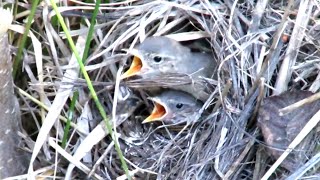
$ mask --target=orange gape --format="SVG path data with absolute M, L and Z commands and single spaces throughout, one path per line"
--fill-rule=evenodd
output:
M 141 71 L 142 65 L 142 61 L 136 56 L 134 56 L 134 58 L 130 67 L 125 73 L 121 75 L 121 79 L 123 79 L 133 76 L 137 74 Z
M 159 120 L 165 115 L 166 111 L 164 107 L 160 104 L 159 103 L 155 103 L 154 109 L 153 110 L 150 116 L 149 116 L 142 122 L 145 123 L 154 121 Z

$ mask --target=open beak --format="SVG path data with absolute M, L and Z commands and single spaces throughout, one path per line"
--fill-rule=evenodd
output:
M 165 105 L 162 104 L 159 100 L 153 99 L 151 99 L 155 102 L 154 104 L 154 108 L 152 112 L 142 123 L 147 123 L 157 121 L 161 121 L 167 113 Z
M 123 74 L 122 74 L 120 78 L 123 79 L 143 73 L 149 70 L 148 66 L 147 65 L 143 63 L 142 56 L 140 51 L 136 49 L 132 49 L 128 51 L 128 52 L 134 56 L 134 57 L 129 69 Z
M 134 57 L 129 69 L 123 74 L 121 75 L 121 79 L 123 79 L 139 74 L 142 68 L 142 63 L 141 59 L 137 56 L 134 56 Z

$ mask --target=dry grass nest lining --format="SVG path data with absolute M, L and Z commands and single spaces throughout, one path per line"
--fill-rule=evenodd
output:
M 257 171 L 254 160 L 261 156 L 256 139 L 258 134 L 256 126 L 247 126 L 255 106 L 254 102 L 258 94 L 252 87 L 259 74 L 260 68 L 264 70 L 262 75 L 267 96 L 271 95 L 274 89 L 281 89 L 281 85 L 275 85 L 279 78 L 284 76 L 279 69 L 284 59 L 291 57 L 290 62 L 294 72 L 289 75 L 289 88 L 306 89 L 316 91 L 320 88 L 317 78 L 319 57 L 317 34 L 317 21 L 312 21 L 307 24 L 293 21 L 298 16 L 300 4 L 295 4 L 292 10 L 285 11 L 287 4 L 275 1 L 271 2 L 265 6 L 261 5 L 254 6 L 248 2 L 235 5 L 227 3 L 222 4 L 199 1 L 172 2 L 152 1 L 143 3 L 139 1 L 126 8 L 122 6 L 114 6 L 115 10 L 122 18 L 97 25 L 95 42 L 97 46 L 93 50 L 87 66 L 92 80 L 105 83 L 108 90 L 99 95 L 106 106 L 107 111 L 111 115 L 111 110 L 115 105 L 113 99 L 113 91 L 118 69 L 122 67 L 124 61 L 129 58 L 116 52 L 124 48 L 129 48 L 139 43 L 139 38 L 143 38 L 153 35 L 167 35 L 172 38 L 183 41 L 207 38 L 217 62 L 221 64 L 219 71 L 219 83 L 213 97 L 218 99 L 230 78 L 233 86 L 224 97 L 222 106 L 205 120 L 196 123 L 181 132 L 150 124 L 142 125 L 140 116 L 141 112 L 130 109 L 121 116 L 123 122 L 117 129 L 122 150 L 127 160 L 131 162 L 130 170 L 135 169 L 140 170 L 135 176 L 146 178 L 145 170 L 149 170 L 155 173 L 162 179 L 192 178 L 205 179 L 215 179 L 220 176 L 229 179 L 235 179 L 247 177 L 260 177 L 264 172 L 262 168 Z M 106 151 L 105 157 L 95 172 L 104 178 L 113 179 L 124 174 L 121 168 L 120 162 L 113 147 L 109 150 L 110 138 L 105 138 L 91 151 L 91 155 L 95 161 Z M 78 127 L 84 131 L 88 122 L 94 127 L 101 120 L 93 105 L 89 107 L 84 103 L 79 103 L 80 107 L 89 111 L 79 111 Z M 65 63 L 61 62 L 61 67 L 57 67 L 48 61 L 44 66 L 45 80 L 45 84 L 56 84 L 62 77 L 58 71 L 64 72 Z M 85 102 L 89 97 L 85 86 L 79 86 L 80 102 Z M 69 77 L 68 85 L 76 86 L 78 82 L 77 77 Z M 295 26 L 304 27 L 304 33 L 299 33 L 292 36 Z M 288 24 L 283 23 L 282 18 L 288 11 L 292 21 L 284 19 Z M 37 95 L 37 85 L 31 85 L 29 90 Z M 79 140 L 76 131 L 71 141 L 73 145 Z M 51 91 L 57 86 L 45 86 L 44 91 Z M 144 96 L 143 89 L 135 92 L 138 97 Z M 70 146 L 67 151 L 76 151 L 77 146 Z M 309 19 L 317 18 L 317 14 L 310 13 Z M 267 70 L 263 69 L 263 60 L 267 61 Z M 287 37 L 286 33 L 290 38 L 290 43 L 280 37 Z M 54 154 L 53 150 L 47 149 L 45 154 Z M 89 114 L 84 114 L 91 111 L 95 117 L 91 119 Z M 62 165 L 58 168 L 63 172 L 66 167 Z M 152 178 L 157 176 L 151 173 L 147 175 Z M 83 161 L 90 164 L 90 158 Z M 85 30 L 76 31 L 74 35 Z M 46 31 L 47 35 L 54 33 Z M 61 51 L 63 46 L 58 44 Z M 143 81 L 139 86 L 144 87 Z M 254 22 L 250 23 L 251 18 Z

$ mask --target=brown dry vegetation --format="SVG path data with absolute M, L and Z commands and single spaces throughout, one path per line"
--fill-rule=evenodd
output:
M 318 93 L 320 85 L 320 53 L 319 48 L 320 38 L 320 2 L 315 0 L 293 1 L 269 1 L 265 0 L 251 1 L 215 1 L 203 0 L 141 1 L 126 1 L 101 4 L 94 33 L 85 67 L 114 130 L 113 135 L 119 144 L 132 177 L 141 179 L 261 179 L 276 159 L 269 157 L 259 129 L 256 124 L 258 106 L 262 98 L 279 94 L 288 90 L 307 90 Z M 40 43 L 39 47 L 29 40 L 25 46 L 22 71 L 15 80 L 22 114 L 24 149 L 32 154 L 30 172 L 39 177 L 43 175 L 59 178 L 84 179 L 87 175 L 94 179 L 125 179 L 119 156 L 114 147 L 114 142 L 105 127 L 99 112 L 68 43 L 64 33 L 54 17 L 54 11 L 42 1 L 38 6 L 31 30 Z M 152 104 L 147 100 L 148 94 L 144 91 L 152 86 L 169 86 L 190 83 L 186 77 L 174 78 L 166 77 L 155 80 L 142 80 L 136 79 L 120 81 L 119 76 L 128 66 L 132 58 L 125 52 L 149 36 L 166 36 L 182 42 L 186 46 L 211 53 L 219 65 L 217 80 L 205 79 L 206 83 L 213 87 L 211 98 L 206 102 L 200 119 L 183 127 L 171 127 L 159 123 L 141 124 L 141 122 L 152 109 Z M 91 14 L 95 5 L 71 0 L 68 6 L 60 3 L 58 11 L 67 10 L 62 14 L 79 53 L 83 53 Z M 66 148 L 60 147 L 72 98 L 76 90 L 80 95 L 76 102 Z M 18 2 L 18 10 L 14 24 L 19 24 L 23 26 L 31 5 L 24 2 Z M 272 174 L 271 179 L 284 179 L 293 173 L 279 166 Z M 19 33 L 12 33 L 12 52 L 19 44 Z M 302 175 L 306 177 L 318 177 L 317 165 L 312 170 Z M 307 152 L 308 159 L 318 151 Z M 311 144 L 316 146 L 318 142 L 316 137 Z M 73 169 L 70 160 L 78 167 Z M 82 12 L 89 13 L 87 18 Z M 35 49 L 41 50 L 42 56 Z

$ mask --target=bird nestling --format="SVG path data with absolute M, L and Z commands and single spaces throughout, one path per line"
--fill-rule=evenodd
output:
M 197 120 L 200 116 L 199 112 L 203 104 L 198 100 L 189 94 L 180 91 L 170 90 L 166 90 L 159 95 L 154 97 L 150 98 L 154 103 L 154 107 L 152 112 L 142 123 L 147 123 L 157 121 L 161 121 L 165 124 L 179 124 L 185 122 L 189 122 Z
M 200 81 L 200 77 L 211 78 L 215 76 L 216 64 L 212 56 L 207 53 L 197 52 L 193 52 L 187 47 L 183 46 L 178 42 L 172 39 L 165 37 L 148 37 L 136 48 L 131 50 L 130 52 L 134 57 L 129 69 L 121 76 L 121 80 L 127 78 L 134 76 L 139 76 L 143 79 L 151 78 L 153 77 L 157 78 L 170 75 L 177 76 L 177 74 L 190 76 L 193 82 Z M 204 91 L 204 86 L 200 83 L 191 83 L 187 85 L 172 86 L 170 88 L 184 91 L 191 94 L 202 101 L 206 101 L 210 95 Z

